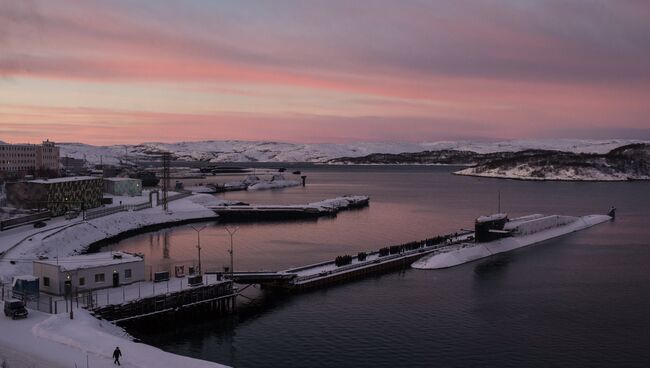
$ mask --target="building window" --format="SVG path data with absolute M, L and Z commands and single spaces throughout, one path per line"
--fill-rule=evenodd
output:
M 105 282 L 105 274 L 103 273 L 99 273 L 101 274 L 95 274 L 95 282 L 98 283 Z
M 43 277 L 43 284 L 45 287 L 49 287 L 50 285 L 50 278 L 48 277 Z
M 85 284 L 85 277 L 80 277 L 79 280 L 79 286 L 84 286 Z
M 132 276 L 132 270 L 130 269 L 125 269 L 124 273 L 124 277 L 127 279 L 130 279 Z

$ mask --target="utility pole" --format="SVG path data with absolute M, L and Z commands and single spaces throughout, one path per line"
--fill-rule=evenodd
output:
M 229 252 L 230 256 L 230 264 L 231 280 L 234 274 L 234 268 L 233 241 L 233 237 L 239 228 L 240 227 L 229 228 L 231 227 L 225 226 L 224 225 L 225 230 L 229 233 L 230 237 L 230 248 Z
M 498 191 L 498 211 L 497 213 L 501 214 L 501 194 L 499 189 Z
M 168 192 L 170 188 L 170 164 L 171 156 L 169 152 L 164 152 L 163 155 L 163 209 L 166 213 L 168 210 Z
M 201 258 L 201 249 L 200 236 L 200 232 L 206 228 L 206 225 L 202 226 L 204 227 L 197 228 L 193 226 L 190 227 L 197 232 L 197 240 L 198 260 L 198 269 L 199 275 L 202 275 Z

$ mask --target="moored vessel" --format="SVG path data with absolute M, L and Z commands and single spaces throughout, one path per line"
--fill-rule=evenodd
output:
M 447 246 L 413 263 L 412 267 L 418 269 L 437 269 L 451 267 L 537 243 L 584 229 L 613 219 L 613 214 L 611 210 L 609 215 L 590 215 L 577 217 L 573 216 L 535 214 L 511 219 L 505 214 L 496 214 L 477 218 L 475 222 L 475 236 L 472 242 L 464 242 Z

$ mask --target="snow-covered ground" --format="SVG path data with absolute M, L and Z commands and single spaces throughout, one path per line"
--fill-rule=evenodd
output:
M 164 212 L 161 207 L 155 207 L 139 211 L 126 211 L 82 222 L 81 217 L 71 220 L 66 220 L 59 218 L 48 221 L 47 227 L 41 229 L 25 226 L 0 232 L 0 252 L 4 252 L 0 257 L 2 261 L 11 260 L 16 264 L 5 262 L 0 263 L 0 280 L 7 282 L 15 275 L 32 274 L 32 261 L 39 255 L 51 257 L 71 255 L 82 252 L 92 243 L 115 236 L 123 232 L 136 229 L 150 225 L 161 224 L 193 219 L 212 218 L 216 215 L 205 206 L 228 204 L 208 194 L 199 194 L 170 202 L 168 212 Z
M 0 315 L 0 363 L 4 360 L 9 368 L 47 367 L 56 368 L 84 367 L 103 368 L 114 367 L 111 356 L 115 347 L 119 346 L 123 355 L 121 362 L 123 367 L 156 368 L 216 368 L 225 366 L 214 363 L 168 353 L 151 346 L 134 342 L 124 330 L 109 323 L 97 320 L 82 309 L 75 309 L 74 320 L 70 320 L 67 314 L 52 315 L 30 310 L 28 318 L 21 320 L 13 320 Z M 4 302 L 0 302 L 2 308 Z
M 28 319 L 14 321 L 0 316 L 0 363 L 4 359 L 11 368 L 32 367 L 85 367 L 87 356 L 91 367 L 113 367 L 110 357 L 115 346 L 120 346 L 124 356 L 124 367 L 220 367 L 220 365 L 167 353 L 147 345 L 133 343 L 123 331 L 109 324 L 95 319 L 81 309 L 76 309 L 75 321 L 71 321 L 64 315 L 48 315 L 32 310 Z M 210 195 L 200 194 L 170 202 L 168 212 L 164 212 L 160 206 L 140 211 L 122 212 L 87 221 L 79 219 L 67 220 L 61 217 L 50 220 L 45 228 L 37 229 L 27 226 L 0 232 L 0 281 L 9 282 L 13 276 L 32 273 L 32 262 L 39 254 L 51 257 L 70 255 L 80 252 L 94 242 L 145 226 L 191 219 L 213 218 L 216 214 L 204 206 L 225 203 Z M 110 291 L 121 295 L 112 295 L 113 299 L 126 296 L 133 297 L 137 295 L 166 292 L 168 288 L 183 287 L 181 279 L 149 287 L 144 283 L 130 288 L 128 293 L 116 289 Z M 142 202 L 146 196 L 131 199 Z M 100 300 L 107 296 L 102 294 Z
M 168 151 L 180 159 L 216 162 L 322 162 L 341 157 L 360 157 L 375 153 L 388 153 L 419 152 L 429 150 L 463 150 L 484 153 L 510 151 L 519 151 L 529 149 L 540 149 L 587 153 L 605 153 L 615 148 L 633 143 L 640 143 L 645 141 L 616 139 L 603 140 L 555 139 L 537 139 L 533 140 L 512 140 L 491 142 L 475 141 L 446 141 L 417 143 L 401 142 L 365 142 L 345 144 L 305 144 L 257 141 L 210 141 L 167 143 L 145 143 L 138 145 L 94 146 L 78 143 L 60 143 L 61 156 L 87 160 L 91 164 L 105 163 L 114 164 L 124 160 L 132 162 L 155 152 Z

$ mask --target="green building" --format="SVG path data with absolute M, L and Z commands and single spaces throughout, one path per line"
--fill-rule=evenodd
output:
M 47 208 L 52 214 L 52 216 L 59 216 L 70 210 L 90 209 L 101 206 L 103 194 L 103 178 L 84 176 L 82 177 L 69 177 L 49 179 L 42 179 L 23 182 L 10 183 L 6 184 L 7 200 L 10 204 L 18 208 Z

